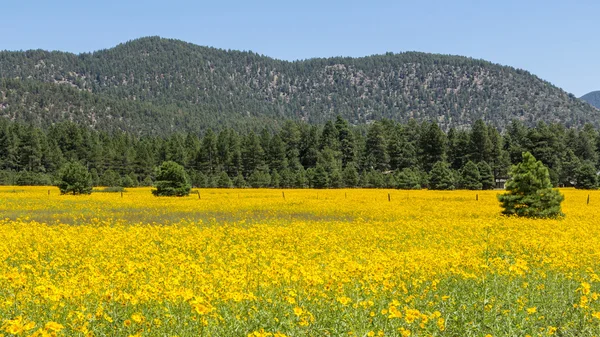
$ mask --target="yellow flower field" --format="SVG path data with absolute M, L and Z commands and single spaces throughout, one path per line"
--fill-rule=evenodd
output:
M 0 187 L 0 274 L 0 336 L 436 336 L 594 336 L 600 334 L 600 193 L 565 189 L 564 220 L 531 220 L 501 217 L 495 191 L 300 190 L 204 190 L 183 198 L 156 198 L 146 188 L 131 189 L 124 193 L 95 193 L 89 196 L 60 196 L 53 187 Z

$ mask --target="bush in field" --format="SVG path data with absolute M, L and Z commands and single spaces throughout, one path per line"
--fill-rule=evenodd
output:
M 561 210 L 561 203 L 565 197 L 557 190 L 553 190 L 548 170 L 541 161 L 537 161 L 531 153 L 527 152 L 522 154 L 522 162 L 512 167 L 510 173 L 510 178 L 506 185 L 507 193 L 498 196 L 499 201 L 504 209 L 502 213 L 506 215 L 513 215 L 538 218 L 550 218 L 564 216 Z
M 58 176 L 58 181 L 57 185 L 60 190 L 61 194 L 91 194 L 92 190 L 92 178 L 86 167 L 78 162 L 67 162 L 60 170 Z
M 166 161 L 156 168 L 156 180 L 155 187 L 157 188 L 151 191 L 156 196 L 186 196 L 190 194 L 191 187 L 183 167 L 175 162 L 171 161 Z

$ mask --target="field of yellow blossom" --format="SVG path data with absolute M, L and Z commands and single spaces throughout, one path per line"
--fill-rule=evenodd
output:
M 306 190 L 201 190 L 183 198 L 155 198 L 147 188 L 130 189 L 123 193 L 94 193 L 89 196 L 60 196 L 56 187 L 0 187 L 0 336 L 400 336 L 600 336 L 600 193 L 564 189 L 563 220 L 533 220 L 501 217 L 495 191 Z

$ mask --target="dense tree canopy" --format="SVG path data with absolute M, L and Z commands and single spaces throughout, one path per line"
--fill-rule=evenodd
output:
M 406 125 L 383 119 L 365 127 L 354 127 L 341 117 L 321 126 L 289 121 L 278 131 L 240 132 L 230 128 L 208 130 L 200 135 L 193 133 L 174 133 L 168 136 L 146 136 L 123 132 L 101 132 L 69 122 L 59 123 L 45 129 L 0 118 L 0 183 L 43 185 L 55 180 L 61 166 L 68 162 L 78 161 L 88 169 L 94 185 L 113 186 L 151 186 L 157 179 L 154 168 L 165 161 L 174 161 L 183 167 L 193 186 L 204 187 L 233 186 L 299 188 L 310 187 L 331 188 L 346 187 L 429 188 L 433 166 L 438 162 L 446 164 L 455 188 L 491 189 L 496 186 L 495 179 L 506 178 L 510 165 L 520 163 L 522 152 L 538 153 L 543 164 L 548 168 L 553 186 L 574 186 L 600 167 L 598 153 L 600 138 L 595 128 L 567 129 L 559 125 L 542 123 L 534 127 L 527 127 L 520 122 L 513 122 L 506 132 L 500 133 L 490 124 L 478 123 L 478 129 L 443 131 L 433 123 L 416 123 L 413 119 Z M 482 148 L 474 145 L 473 137 L 481 139 L 490 146 Z

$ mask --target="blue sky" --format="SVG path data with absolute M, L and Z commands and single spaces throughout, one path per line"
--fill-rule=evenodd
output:
M 144 36 L 157 35 L 225 49 L 250 50 L 272 57 L 289 60 L 336 56 L 363 56 L 388 52 L 417 51 L 470 56 L 525 69 L 578 96 L 600 88 L 600 1 L 584 0 L 559 1 L 555 0 L 449 1 L 353 1 L 203 1 L 126 1 L 21 0 L 3 2 L 0 23 L 0 49 L 9 50 L 43 49 L 68 51 L 77 53 L 109 48 L 119 43 Z

